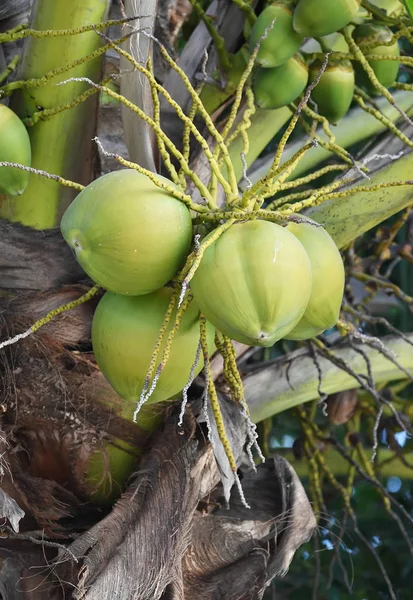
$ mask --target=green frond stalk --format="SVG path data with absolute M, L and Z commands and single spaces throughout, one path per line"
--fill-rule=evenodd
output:
M 319 398 L 319 374 L 312 358 L 299 350 L 290 354 L 288 363 L 280 358 L 267 368 L 256 374 L 247 375 L 244 379 L 244 387 L 245 397 L 250 409 L 252 420 L 257 423 L 274 415 L 299 405 Z M 324 357 L 319 357 L 318 361 L 322 374 L 321 388 L 323 393 L 330 394 L 349 389 L 359 387 L 359 383 L 349 374 L 336 366 Z M 370 361 L 374 379 L 376 385 L 385 382 L 406 379 L 406 375 L 382 354 L 372 347 L 365 347 L 364 351 Z M 385 336 L 382 340 L 387 349 L 398 356 L 398 361 L 403 368 L 411 372 L 413 371 L 413 354 L 411 345 L 398 336 Z M 349 346 L 335 351 L 336 356 L 346 361 L 352 370 L 360 375 L 367 375 L 367 366 L 363 357 Z M 413 333 L 406 336 L 413 343 Z
M 32 29 L 41 32 L 40 37 L 26 37 L 23 55 L 17 74 L 19 79 L 37 79 L 56 68 L 87 56 L 101 47 L 103 41 L 93 27 L 101 24 L 105 19 L 108 7 L 108 0 L 77 0 L 67 3 L 36 0 L 32 9 Z M 77 106 L 38 122 L 29 129 L 32 151 L 32 166 L 87 185 L 92 178 L 93 162 L 93 139 L 95 131 L 98 95 L 95 94 Z M 62 213 L 74 197 L 74 191 L 62 187 L 56 182 L 31 175 L 26 191 L 22 196 L 4 200 L 0 206 L 0 216 L 38 229 L 54 227 L 58 222 Z M 92 60 L 85 62 L 36 88 L 16 91 L 12 96 L 11 107 L 21 118 L 30 118 L 34 113 L 66 104 L 76 103 L 76 98 L 87 89 L 87 85 L 75 81 L 59 86 L 55 84 L 73 77 L 87 77 L 95 81 L 101 79 L 101 59 Z M 53 31 L 73 29 L 82 32 L 86 23 L 88 31 L 69 35 L 53 35 Z
M 385 478 L 394 476 L 404 480 L 410 481 L 413 477 L 413 469 L 401 459 L 390 449 L 384 448 L 380 449 L 378 466 L 376 467 L 377 475 L 381 478 Z M 352 468 L 348 461 L 337 451 L 332 448 L 326 452 L 324 457 L 329 469 L 334 473 L 335 477 L 343 477 L 347 475 Z M 298 460 L 291 450 L 282 450 L 277 450 L 277 454 L 280 454 L 291 463 L 300 478 L 305 478 L 309 477 L 309 466 L 306 460 Z M 371 461 L 372 449 L 364 449 L 368 461 Z

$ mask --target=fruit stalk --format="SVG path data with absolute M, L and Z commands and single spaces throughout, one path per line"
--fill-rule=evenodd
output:
M 75 107 L 38 122 L 29 129 L 32 151 L 32 166 L 83 184 L 90 183 L 93 167 L 93 141 L 97 115 L 98 96 L 94 95 Z M 61 186 L 56 182 L 31 174 L 27 190 L 17 199 L 7 199 L 0 204 L 0 216 L 38 229 L 49 228 L 57 224 L 62 213 L 74 197 L 74 191 Z M 22 58 L 17 75 L 19 79 L 39 78 L 52 69 L 86 56 L 100 47 L 102 40 L 94 30 L 83 34 L 62 37 L 26 38 Z M 88 88 L 88 84 L 74 81 L 58 86 L 59 82 L 72 78 L 86 77 L 98 82 L 101 72 L 102 59 L 84 63 L 53 79 L 45 85 L 14 92 L 11 101 L 11 108 L 23 119 L 42 109 L 48 109 L 73 101 Z M 33 6 L 30 26 L 38 30 L 53 30 L 75 28 L 88 24 L 99 24 L 106 18 L 109 0 L 74 0 L 70 2 L 36 0 Z
M 351 110 L 334 129 L 335 140 L 337 144 L 344 148 L 348 148 L 366 139 L 382 132 L 386 129 L 385 125 L 358 107 Z M 320 145 L 305 154 L 298 164 L 290 180 L 300 177 L 328 158 L 332 156 L 331 152 Z M 250 128 L 248 132 L 250 139 L 250 151 L 248 156 L 258 157 L 270 140 L 261 139 L 254 128 Z M 273 161 L 272 153 L 268 158 L 263 160 L 255 169 L 247 175 L 253 184 L 266 174 Z M 394 107 L 389 105 L 385 98 L 379 98 L 376 102 L 377 106 L 384 115 L 394 123 L 400 116 L 399 111 Z M 412 96 L 410 92 L 395 93 L 394 97 L 399 107 L 411 114 L 413 109 L 412 102 Z M 282 164 L 287 162 L 304 144 L 299 140 L 287 146 L 283 154 Z M 259 123 L 261 131 L 271 130 L 275 136 L 274 129 L 271 129 L 272 125 L 270 111 L 262 111 Z M 233 161 L 237 161 L 242 148 L 242 139 L 234 143 L 230 148 L 230 154 Z M 324 132 L 319 131 L 316 136 L 326 141 L 329 140 Z M 286 107 L 278 111 L 288 111 L 284 123 L 292 113 Z M 268 112 L 268 121 L 265 117 Z

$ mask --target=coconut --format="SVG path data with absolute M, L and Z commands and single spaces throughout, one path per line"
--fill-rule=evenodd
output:
M 173 278 L 183 263 L 191 243 L 192 227 L 190 212 L 185 205 L 152 182 L 147 176 L 131 168 L 110 173 L 89 184 L 75 199 L 64 214 L 61 224 L 62 235 L 73 250 L 79 263 L 88 275 L 101 286 L 116 293 L 134 295 L 147 294 L 159 288 Z M 170 181 L 158 175 L 159 180 L 172 185 Z
M 347 113 L 350 107 L 354 93 L 355 81 L 354 71 L 351 62 L 346 60 L 335 60 L 330 60 L 317 85 L 312 91 L 311 96 L 314 101 L 317 105 L 319 114 L 325 116 L 331 123 L 335 124 L 343 118 Z M 322 65 L 322 61 L 317 58 L 310 66 L 310 82 L 314 81 L 318 74 Z
M 18 163 L 28 167 L 31 163 L 31 152 L 30 139 L 27 131 L 24 125 L 17 115 L 10 109 L 6 106 L 0 103 L 0 162 L 9 162 Z M 29 172 L 13 167 L 0 167 L 0 194 L 9 195 L 18 195 L 22 194 L 27 186 L 29 177 Z
M 338 320 L 344 291 L 345 277 L 344 267 L 340 253 L 334 241 L 324 228 L 307 223 L 290 223 L 286 229 L 298 239 L 305 249 L 310 260 L 312 273 L 312 284 L 311 295 L 303 316 L 299 323 L 286 335 L 286 339 L 302 340 L 311 338 L 334 326 Z
M 328 35 L 338 31 L 350 23 L 357 13 L 360 6 L 360 0 L 299 0 L 294 12 L 293 19 L 293 27 L 296 32 L 305 37 L 320 37 Z
M 397 40 L 391 45 L 381 45 L 381 44 L 390 42 L 393 36 L 392 31 L 386 26 L 380 25 L 373 23 L 366 23 L 356 27 L 352 34 L 353 38 L 364 54 L 368 55 L 373 54 L 398 57 L 400 52 Z M 373 70 L 379 82 L 386 88 L 390 87 L 396 80 L 399 68 L 399 62 L 390 60 L 369 60 L 369 65 Z M 374 87 L 363 68 L 358 61 L 355 60 L 356 82 L 367 89 L 371 93 L 380 93 Z
M 300 54 L 297 54 L 281 66 L 269 69 L 262 68 L 257 71 L 254 83 L 254 92 L 256 104 L 261 108 L 270 109 L 276 109 L 287 105 L 295 100 L 305 89 L 308 79 L 308 69 L 306 64 Z
M 220 331 L 236 341 L 255 346 L 271 346 L 278 340 L 284 337 L 293 329 L 303 316 L 310 296 L 312 278 L 310 261 L 304 248 L 297 238 L 285 228 L 270 222 L 259 220 L 255 220 L 233 225 L 206 249 L 199 266 L 191 282 L 191 288 L 198 306 L 207 319 Z
M 284 1 L 280 1 L 272 4 L 264 9 L 258 17 L 254 24 L 250 35 L 249 44 L 251 52 L 255 49 L 257 43 L 261 40 L 256 62 L 264 68 L 269 68 L 278 66 L 284 63 L 297 52 L 304 38 L 295 32 L 292 26 L 293 13 L 292 12 L 292 2 Z M 266 38 L 262 39 L 266 32 Z
M 169 288 L 162 288 L 153 293 L 134 297 L 107 292 L 100 301 L 94 315 L 92 327 L 92 344 L 97 363 L 103 374 L 118 394 L 127 400 L 136 402 L 140 397 L 155 344 L 173 291 Z M 148 402 L 160 402 L 170 398 L 182 390 L 189 379 L 192 365 L 195 359 L 200 337 L 199 310 L 193 300 L 183 316 L 181 324 L 174 337 L 169 358 L 160 376 L 155 390 Z M 208 344 L 212 353 L 214 345 L 214 328 L 207 323 Z M 202 356 L 195 370 L 195 375 L 199 373 L 203 366 Z M 158 359 L 157 366 L 161 360 L 166 340 L 165 336 Z M 172 316 L 167 332 L 169 332 L 174 322 L 175 312 Z

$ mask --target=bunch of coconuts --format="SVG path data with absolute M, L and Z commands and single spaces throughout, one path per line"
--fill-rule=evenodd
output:
M 334 41 L 325 37 L 340 31 L 344 27 L 354 22 L 359 23 L 353 28 L 352 37 L 363 53 L 399 57 L 399 48 L 397 40 L 392 42 L 392 32 L 390 28 L 373 20 L 367 20 L 360 6 L 360 0 L 279 0 L 267 6 L 259 15 L 249 34 L 249 45 L 252 52 L 261 39 L 256 62 L 259 66 L 254 77 L 254 91 L 257 106 L 266 109 L 273 109 L 285 106 L 297 99 L 304 90 L 317 76 L 323 61 L 319 58 L 308 64 L 303 53 L 298 52 L 303 43 L 312 37 L 321 42 L 322 47 L 330 47 L 334 50 L 347 52 L 348 48 L 343 36 L 335 36 Z M 319 114 L 326 117 L 333 125 L 344 117 L 350 108 L 356 83 L 372 95 L 377 92 L 357 60 L 353 63 L 348 60 L 330 58 L 317 86 L 312 91 L 311 98 L 317 105 Z M 393 84 L 397 76 L 399 64 L 396 60 L 372 60 L 368 62 L 380 83 L 387 88 Z M 403 9 L 399 0 L 373 0 L 373 4 L 389 13 Z
M 190 251 L 193 237 L 192 221 L 189 209 L 144 174 L 132 169 L 125 169 L 104 175 L 90 184 L 76 197 L 62 218 L 61 231 L 85 271 L 95 282 L 108 290 L 98 304 L 92 327 L 93 350 L 100 369 L 116 391 L 127 400 L 138 400 L 144 388 L 147 370 L 173 291 L 169 284 L 178 273 Z M 340 254 L 333 240 L 323 228 L 314 223 L 291 223 L 284 227 L 268 221 L 256 219 L 233 224 L 206 249 L 190 284 L 193 297 L 172 342 L 170 354 L 150 401 L 157 402 L 173 397 L 183 389 L 189 378 L 197 353 L 200 336 L 199 317 L 201 312 L 207 320 L 207 338 L 210 354 L 214 351 L 215 330 L 219 331 L 237 341 L 256 346 L 270 346 L 282 338 L 301 340 L 310 338 L 334 326 L 338 318 L 344 289 L 344 269 Z M 201 358 L 195 370 L 196 375 L 204 365 Z M 158 175 L 157 181 L 172 183 Z M 170 329 L 177 311 L 172 314 Z

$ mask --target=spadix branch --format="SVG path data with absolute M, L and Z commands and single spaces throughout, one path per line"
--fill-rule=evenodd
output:
M 174 186 L 169 185 L 159 178 L 151 171 L 137 164 L 126 159 L 115 153 L 109 152 L 105 150 L 99 138 L 95 137 L 94 140 L 98 145 L 101 152 L 107 157 L 112 158 L 127 168 L 133 169 L 145 175 L 158 187 L 164 190 L 182 202 L 191 210 L 198 212 L 207 212 L 209 208 L 193 202 L 190 196 Z
M 157 137 L 157 141 L 159 152 L 173 182 L 179 187 L 183 187 L 183 183 L 172 162 L 170 156 L 162 139 Z M 161 128 L 160 100 L 155 86 L 150 85 L 151 94 L 153 106 L 153 119 Z M 148 55 L 148 70 L 154 79 L 153 64 L 151 54 Z
M 408 66 L 413 66 L 413 57 L 403 55 L 399 56 L 380 54 L 374 54 L 374 52 L 367 52 L 362 54 L 367 60 L 382 61 L 393 61 Z M 344 60 L 359 61 L 359 57 L 351 52 L 343 52 L 331 51 L 331 57 L 338 60 Z M 307 55 L 308 60 L 321 59 L 326 55 L 320 52 L 315 52 Z M 390 45 L 394 44 L 394 39 L 391 43 L 380 42 L 380 46 Z
M 232 451 L 231 445 L 228 439 L 225 429 L 225 425 L 214 382 L 212 378 L 210 366 L 210 358 L 208 349 L 206 323 L 206 319 L 201 314 L 200 321 L 200 336 L 205 368 L 206 382 L 206 389 L 215 420 L 219 438 L 223 446 L 224 450 L 229 462 L 230 467 L 233 473 L 236 473 L 237 469 L 236 459 Z
M 253 90 L 250 86 L 246 86 L 245 90 L 246 102 L 246 107 L 242 114 L 241 120 L 236 127 L 232 133 L 228 136 L 225 143 L 229 146 L 238 136 L 242 136 L 244 141 L 244 146 L 243 150 L 246 155 L 249 150 L 249 140 L 247 132 L 251 125 L 251 118 L 255 113 L 257 109 L 256 108 Z
M 413 180 L 386 182 L 371 186 L 358 186 L 345 190 L 334 192 L 333 189 L 341 186 L 343 182 L 339 180 L 327 187 L 329 191 L 325 192 L 320 190 L 316 192 L 307 200 L 303 200 L 284 210 L 284 214 L 290 214 L 298 212 L 305 209 L 317 206 L 329 200 L 344 198 L 356 193 L 373 193 L 386 188 L 405 186 L 413 186 Z
M 200 1 L 198 0 L 189 0 L 195 12 L 204 24 L 213 42 L 219 59 L 220 66 L 225 69 L 229 69 L 231 65 L 230 57 L 225 47 L 225 41 L 218 31 L 211 17 L 207 15 Z
M 49 173 L 43 170 L 37 169 L 17 163 L 2 161 L 0 163 L 0 167 L 10 167 L 17 168 L 30 173 L 53 180 L 62 185 L 79 191 L 83 190 L 85 186 L 76 182 L 71 181 L 57 175 Z
M 190 157 L 190 139 L 191 129 L 189 123 L 190 122 L 194 121 L 196 114 L 197 110 L 197 106 L 192 98 L 192 102 L 188 112 L 188 116 L 189 122 L 185 122 L 182 135 L 182 146 L 183 148 L 182 153 L 185 158 L 189 163 Z M 199 96 L 204 88 L 206 77 L 206 66 L 208 59 L 208 54 L 205 49 L 203 59 L 201 66 L 201 71 L 204 75 L 204 80 L 201 80 L 196 87 L 195 90 L 196 95 Z M 180 176 L 184 182 L 184 174 L 180 170 Z M 212 195 L 215 197 L 213 192 L 211 191 Z
M 35 322 L 32 326 L 25 331 L 1 342 L 0 343 L 0 349 L 7 347 L 31 335 L 50 322 L 55 318 L 64 312 L 71 310 L 85 303 L 95 296 L 101 288 L 97 285 L 95 285 L 86 293 L 77 299 L 52 310 L 43 317 Z
M 405 144 L 413 149 L 413 142 L 388 118 L 381 112 L 373 106 L 367 106 L 363 98 L 359 95 L 355 93 L 354 99 L 364 111 L 372 115 L 378 120 L 383 123 L 384 126 L 396 136 Z
M 18 64 L 20 59 L 20 58 L 19 54 L 13 57 L 13 58 L 5 68 L 1 73 L 0 71 L 0 83 L 1 83 L 6 80 L 9 76 L 16 68 Z
M 257 195 L 258 197 L 255 204 L 257 207 L 261 207 L 265 199 L 272 196 L 281 190 L 283 184 L 292 174 L 298 165 L 300 161 L 308 151 L 317 145 L 317 141 L 313 140 L 305 145 L 294 155 L 287 161 L 278 167 L 271 176 L 277 181 L 270 181 L 261 189 Z
M 318 83 L 328 64 L 329 54 L 326 54 L 322 64 L 314 80 L 307 88 L 292 117 L 288 126 L 281 139 L 271 165 L 267 173 L 245 192 L 244 193 L 242 199 L 242 204 L 244 207 L 249 205 L 262 188 L 271 183 L 272 180 L 280 165 L 283 152 L 288 141 L 301 115 L 303 109 L 308 102 L 312 91 Z M 302 153 L 301 157 L 305 155 Z
M 215 203 L 207 188 L 196 174 L 190 168 L 187 162 L 184 158 L 182 154 L 154 120 L 145 113 L 142 109 L 131 102 L 121 95 L 115 92 L 106 86 L 102 86 L 93 82 L 92 80 L 85 78 L 74 78 L 61 82 L 60 85 L 73 81 L 85 81 L 98 89 L 106 93 L 126 106 L 135 113 L 151 127 L 155 130 L 156 135 L 160 137 L 180 164 L 185 174 L 190 177 L 202 195 L 207 201 L 211 208 L 213 208 Z
M 71 101 L 49 109 L 46 109 L 35 112 L 30 116 L 32 117 L 23 118 L 22 121 L 27 127 L 31 127 L 40 121 L 45 120 L 67 110 L 69 110 L 77 106 L 88 99 L 92 95 L 97 93 L 99 90 L 95 88 L 90 88 Z M 106 85 L 110 80 L 109 78 L 103 81 L 102 81 L 100 85 Z
M 399 107 L 388 89 L 379 82 L 373 69 L 370 65 L 368 60 L 354 40 L 351 34 L 351 29 L 347 27 L 343 29 L 343 34 L 350 49 L 361 64 L 369 79 L 372 84 L 388 101 L 391 104 L 397 109 L 403 118 L 409 125 L 413 126 L 413 123 L 407 115 L 404 110 Z
M 289 354 L 287 358 L 282 358 L 271 362 L 267 367 L 256 373 L 246 374 L 244 378 L 245 397 L 249 405 L 254 422 L 258 422 L 298 405 L 318 398 L 319 375 L 313 360 L 303 349 Z M 329 394 L 361 386 L 348 372 L 342 370 L 322 355 L 318 360 L 322 373 L 322 389 L 324 393 Z M 365 351 L 370 361 L 373 374 L 376 385 L 384 382 L 405 379 L 404 373 L 384 356 L 374 348 L 366 347 Z M 413 354 L 411 350 L 411 346 L 398 336 L 388 336 L 382 339 L 386 347 L 397 355 L 399 361 L 406 370 L 413 370 Z M 354 372 L 364 375 L 368 374 L 365 359 L 348 345 L 335 351 L 336 356 L 344 360 Z M 413 334 L 408 334 L 409 341 L 413 341 Z
M 303 107 L 303 113 L 314 121 L 320 123 L 324 132 L 327 136 L 330 150 L 334 153 L 346 163 L 350 165 L 354 165 L 351 157 L 347 151 L 336 143 L 336 138 L 332 131 L 331 131 L 329 122 L 326 118 L 312 110 L 308 105 Z

